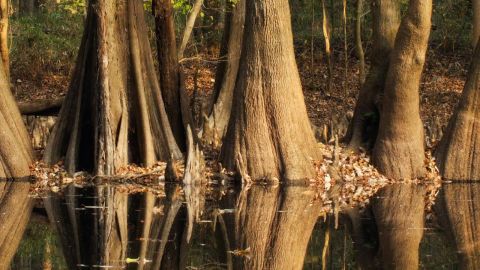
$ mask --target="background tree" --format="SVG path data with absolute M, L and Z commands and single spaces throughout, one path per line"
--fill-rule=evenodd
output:
M 372 7 L 373 49 L 371 55 L 371 66 L 367 76 L 365 82 L 361 87 L 355 108 L 354 115 L 347 132 L 345 139 L 354 150 L 361 146 L 368 140 L 372 146 L 375 140 L 378 127 L 378 122 L 380 111 L 379 105 L 377 101 L 379 96 L 383 94 L 389 64 L 390 54 L 393 49 L 395 40 L 400 22 L 400 5 L 399 0 L 373 0 Z
M 453 180 L 480 180 L 480 149 L 480 130 L 478 124 L 480 117 L 480 47 L 477 43 L 471 65 L 460 101 L 450 121 L 436 152 L 437 165 L 443 177 Z
M 155 26 L 157 50 L 158 54 L 160 81 L 162 95 L 170 124 L 177 143 L 183 151 L 185 148 L 185 133 L 181 108 L 181 100 L 180 91 L 186 91 L 180 87 L 184 84 L 180 82 L 180 72 L 177 55 L 177 51 L 173 5 L 171 0 L 155 0 L 151 2 L 155 20 Z
M 236 169 L 249 175 L 254 179 L 269 178 L 303 179 L 314 175 L 312 160 L 320 157 L 307 114 L 293 48 L 293 40 L 291 28 L 289 4 L 287 0 L 246 1 L 246 17 L 244 37 L 239 71 L 234 92 L 234 99 L 232 113 L 226 137 L 222 149 L 222 162 L 229 169 Z
M 419 95 L 420 81 L 426 56 L 431 25 L 432 5 L 432 0 L 410 0 L 408 10 L 399 28 L 391 58 L 385 84 L 385 94 L 383 98 L 383 107 L 381 111 L 379 130 L 373 153 L 373 159 L 377 169 L 388 177 L 396 179 L 411 179 L 423 177 L 425 173 L 424 162 L 424 132 L 419 110 Z
M 480 37 L 480 1 L 478 0 L 472 0 L 473 14 L 473 29 L 471 41 L 473 49 L 474 48 L 476 48 L 476 46 L 477 42 Z
M 174 159 L 181 158 L 182 154 L 175 141 L 164 106 L 159 84 L 154 66 L 145 23 L 143 6 L 141 2 L 124 0 L 108 1 L 89 1 L 84 34 L 72 80 L 58 120 L 45 151 L 45 160 L 51 164 L 65 159 L 65 167 L 70 173 L 81 170 L 100 175 L 113 175 L 119 167 L 132 163 L 148 166 L 159 160 L 168 160 L 172 155 Z
M 227 23 L 225 29 L 226 53 L 224 62 L 219 64 L 219 69 L 216 78 L 214 88 L 214 103 L 207 120 L 204 124 L 201 136 L 204 140 L 212 142 L 216 140 L 218 144 L 224 136 L 227 130 L 228 124 L 231 114 L 234 90 L 238 72 L 242 48 L 245 18 L 245 0 L 239 0 L 231 13 L 232 18 L 225 18 Z

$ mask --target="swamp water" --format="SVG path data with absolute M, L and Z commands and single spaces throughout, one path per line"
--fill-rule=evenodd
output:
M 72 185 L 56 193 L 51 193 L 37 203 L 22 241 L 10 269 L 277 269 L 369 269 L 477 269 L 480 264 L 480 228 L 477 223 L 480 219 L 480 184 L 444 184 L 431 211 L 423 211 L 425 200 L 421 187 L 405 184 L 387 186 L 379 192 L 366 209 L 359 211 L 353 209 L 342 211 L 337 215 L 325 215 L 320 211 L 324 206 L 311 188 L 292 186 L 252 186 L 245 188 L 220 186 L 207 189 L 167 184 L 158 190 L 132 190 L 126 186 L 104 185 L 93 187 L 76 187 Z

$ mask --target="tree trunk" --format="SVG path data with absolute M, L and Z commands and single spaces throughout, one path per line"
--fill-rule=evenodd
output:
M 476 48 L 476 45 L 480 37 L 480 0 L 472 0 L 473 12 L 473 30 L 471 42 L 473 48 Z
M 77 188 L 72 185 L 66 188 L 62 193 L 53 193 L 44 198 L 44 204 L 52 226 L 56 231 L 69 269 L 77 269 L 80 264 L 89 267 L 96 265 L 108 265 L 115 268 L 120 268 L 124 266 L 127 255 L 127 248 L 129 244 L 128 219 L 128 194 L 124 192 L 118 192 L 115 187 L 106 185 L 86 188 Z
M 362 28 L 363 4 L 363 0 L 357 0 L 356 5 L 355 31 L 355 43 L 356 53 L 359 60 L 359 72 L 360 82 L 362 85 L 365 81 L 365 59 L 362 41 Z
M 7 59 L 5 59 L 2 51 L 2 60 L 3 64 L 0 64 L 0 179 L 0 269 L 9 269 L 11 261 L 22 238 L 23 233 L 27 225 L 33 204 L 28 195 L 30 187 L 30 172 L 29 167 L 32 163 L 33 155 L 29 137 L 14 98 L 10 90 L 10 84 L 9 79 L 6 75 Z M 7 1 L 0 1 L 0 8 L 2 11 L 2 26 L 8 25 L 5 10 L 7 10 Z M 5 39 L 7 35 L 0 34 L 0 44 L 7 44 Z
M 480 128 L 478 124 L 480 116 L 480 46 L 477 44 L 463 93 L 459 103 L 453 115 L 450 120 L 449 124 L 436 152 L 437 165 L 443 177 L 453 180 L 480 180 L 480 167 L 477 165 L 480 164 Z
M 5 75 L 8 81 L 10 80 L 10 71 L 9 54 L 8 41 L 9 23 L 9 19 L 8 21 L 10 7 L 9 0 L 0 0 L 0 52 L 4 68 Z
M 143 6 L 141 2 L 124 0 L 108 1 L 89 1 L 85 30 L 72 80 L 57 123 L 45 152 L 45 161 L 51 164 L 56 163 L 65 158 L 65 168 L 71 173 L 78 171 L 86 171 L 99 175 L 113 175 L 119 167 L 134 163 L 150 166 L 159 160 L 166 160 L 170 158 L 178 159 L 183 156 L 175 141 L 164 106 L 154 66 L 145 23 Z
M 396 184 L 396 185 L 385 187 L 379 191 L 373 202 L 373 210 L 379 234 L 379 249 L 380 259 L 383 269 L 392 269 L 413 270 L 419 268 L 419 250 L 420 242 L 423 236 L 424 220 L 424 200 L 425 190 L 423 186 L 418 186 L 414 184 Z
M 226 168 L 233 169 L 246 173 L 254 179 L 269 178 L 281 178 L 289 180 L 303 179 L 314 176 L 312 161 L 321 157 L 309 122 L 294 54 L 289 5 L 288 0 L 265 0 L 257 1 L 247 0 L 246 5 L 246 20 L 240 67 L 235 87 L 232 114 L 224 143 L 222 147 L 222 160 Z
M 229 32 L 228 37 L 228 47 L 225 61 L 225 66 L 221 65 L 218 67 L 225 70 L 223 72 L 220 70 L 216 77 L 215 86 L 215 93 L 218 93 L 208 119 L 208 123 L 204 123 L 204 128 L 202 134 L 202 138 L 206 140 L 216 140 L 221 141 L 226 132 L 231 114 L 234 90 L 238 72 L 242 48 L 245 20 L 245 6 L 246 0 L 239 0 L 236 4 L 234 9 L 232 12 L 232 18 L 230 19 L 226 18 L 226 21 L 232 21 L 229 23 L 230 27 L 225 29 L 226 32 Z M 211 132 L 215 132 L 215 136 L 207 130 L 209 128 Z M 221 71 L 223 74 L 219 74 Z
M 237 203 L 235 214 L 235 230 L 236 250 L 245 250 L 249 248 L 251 258 L 241 257 L 235 257 L 235 269 L 274 269 L 278 270 L 287 269 L 303 269 L 306 251 L 314 226 L 318 218 L 318 212 L 319 206 L 318 201 L 311 204 L 315 193 L 300 186 L 294 186 L 282 188 L 266 188 L 259 186 L 254 186 L 247 190 L 243 190 Z
M 396 39 L 385 84 L 385 95 L 383 101 L 383 107 L 380 119 L 379 132 L 374 148 L 373 159 L 377 168 L 389 178 L 400 179 L 413 179 L 423 177 L 425 173 L 424 162 L 425 158 L 424 151 L 424 132 L 419 110 L 419 90 L 421 77 L 423 70 L 431 25 L 432 0 L 411 0 L 407 13 L 400 26 Z
M 187 21 L 181 43 L 177 55 L 179 60 L 182 60 L 187 44 L 190 39 L 197 17 L 201 10 L 202 6 L 204 0 L 195 0 L 195 2 L 187 19 Z
M 239 7 L 240 2 L 234 3 L 230 0 L 225 0 L 224 25 L 219 55 L 219 62 L 217 65 L 215 77 L 215 82 L 213 91 L 212 105 L 208 108 L 208 112 L 212 111 L 213 104 L 218 98 L 221 88 L 223 80 L 225 76 L 228 64 L 228 60 L 229 42 L 233 31 L 235 31 L 232 27 L 233 21 L 233 17 L 236 16 L 235 7 Z M 240 40 L 237 40 L 237 44 L 240 43 L 238 47 L 242 46 Z M 243 19 L 244 17 L 244 9 L 243 11 Z M 243 2 L 243 7 L 245 1 L 241 1 Z
M 443 227 L 448 233 L 450 241 L 454 243 L 454 247 L 457 252 L 459 260 L 459 269 L 471 270 L 480 269 L 480 227 L 477 223 L 480 219 L 480 211 L 477 210 L 480 206 L 480 201 L 478 195 L 480 191 L 480 187 L 478 184 L 456 183 L 454 184 L 444 185 L 438 197 L 435 206 L 436 215 Z
M 181 88 L 179 72 L 180 72 L 177 55 L 177 50 L 175 30 L 173 5 L 171 0 L 154 0 L 152 3 L 155 19 L 156 40 L 158 55 L 160 80 L 162 95 L 165 103 L 165 107 L 171 127 L 177 143 L 183 152 L 185 149 L 185 131 L 182 119 L 180 96 L 180 91 L 186 91 Z
M 361 86 L 355 109 L 353 118 L 349 126 L 345 139 L 349 144 L 351 148 L 356 149 L 361 146 L 366 142 L 370 142 L 370 147 L 373 146 L 378 128 L 379 109 L 376 101 L 378 97 L 383 94 L 385 82 L 389 64 L 390 54 L 393 48 L 398 28 L 400 24 L 400 15 L 399 0 L 375 0 L 372 2 L 373 22 L 373 50 L 371 58 L 371 67 L 364 84 Z
M 19 6 L 20 6 L 19 10 L 21 15 L 25 15 L 29 16 L 33 15 L 33 14 L 35 10 L 35 0 L 19 0 Z

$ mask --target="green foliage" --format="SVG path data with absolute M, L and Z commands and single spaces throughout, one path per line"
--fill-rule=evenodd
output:
M 58 9 L 63 9 L 63 10 L 68 12 L 71 14 L 85 14 L 86 8 L 86 0 L 64 0 L 58 4 Z
M 83 24 L 84 18 L 82 8 L 79 0 L 73 0 L 71 1 L 65 1 L 62 5 L 58 5 L 53 11 L 49 12 L 43 10 L 35 14 L 35 16 L 28 16 L 12 17 L 11 22 L 11 47 L 10 45 L 11 58 L 12 76 L 18 75 L 24 78 L 39 76 L 49 73 L 68 75 L 70 70 L 73 66 L 77 53 L 83 30 Z M 21 76 L 26 74 L 30 74 L 30 76 Z

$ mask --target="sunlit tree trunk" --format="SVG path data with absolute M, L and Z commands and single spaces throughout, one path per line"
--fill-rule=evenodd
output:
M 432 5 L 432 0 L 410 0 L 408 11 L 403 19 L 397 35 L 391 57 L 385 85 L 385 93 L 381 110 L 379 130 L 373 152 L 373 160 L 378 170 L 388 177 L 396 179 L 412 179 L 424 177 L 425 172 L 424 135 L 423 126 L 420 116 L 419 90 L 421 77 L 426 56 L 431 25 Z
M 224 167 L 234 169 L 249 175 L 252 179 L 271 178 L 295 180 L 313 177 L 314 171 L 311 160 L 319 159 L 320 155 L 310 125 L 303 96 L 301 84 L 294 54 L 289 5 L 288 0 L 265 0 L 257 1 L 247 0 L 246 5 L 246 16 L 242 55 L 234 93 L 233 109 L 226 137 L 222 146 L 222 159 Z
M 436 155 L 437 164 L 443 177 L 452 180 L 480 180 L 480 128 L 478 124 L 480 118 L 480 46 L 477 44 L 472 61 L 461 99 L 451 119 L 437 150 Z
M 33 152 L 30 144 L 30 140 L 14 98 L 10 90 L 10 84 L 9 79 L 6 74 L 6 70 L 8 65 L 8 58 L 4 59 L 4 49 L 8 57 L 8 52 L 7 47 L 2 47 L 2 64 L 0 64 L 0 259 L 0 269 L 9 269 L 11 261 L 22 238 L 23 233 L 27 225 L 33 204 L 28 195 L 30 187 L 30 171 L 29 167 L 33 159 Z M 4 28 L 8 25 L 8 13 L 3 12 L 7 9 L 7 1 L 0 1 L 0 8 L 2 11 L 2 16 L 1 23 Z M 5 46 L 7 37 L 3 32 L 0 36 L 0 46 Z

